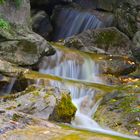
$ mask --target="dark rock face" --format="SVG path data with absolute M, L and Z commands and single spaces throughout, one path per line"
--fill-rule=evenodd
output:
M 140 4 L 139 0 L 115 0 L 109 1 L 111 0 L 73 0 L 73 2 L 75 2 L 84 8 L 89 8 L 102 10 L 109 11 L 114 11 L 116 8 L 124 3 L 128 3 L 132 5 L 140 5 Z
M 139 6 L 135 6 L 130 4 L 126 4 L 126 3 L 120 6 L 120 7 L 116 9 L 115 14 L 116 22 L 115 20 L 116 25 L 118 28 L 119 29 L 131 38 L 132 38 L 137 31 L 140 30 L 140 17 L 139 19 L 140 15 L 139 13 L 140 11 L 140 4 Z
M 140 61 L 140 31 L 138 31 L 135 35 L 133 39 L 133 45 L 132 52 L 134 57 L 139 61 Z
M 140 102 L 139 97 L 140 99 L 140 94 L 132 93 L 134 94 L 120 93 L 114 92 L 116 93 L 107 94 L 103 99 L 94 117 L 97 122 L 99 122 L 100 125 L 104 127 L 108 127 L 117 131 L 121 132 L 128 134 L 140 136 L 140 129 L 139 125 L 140 121 L 140 110 L 139 105 L 140 107 Z
M 93 30 L 89 30 L 81 33 L 81 34 L 74 36 L 71 37 L 65 40 L 65 44 L 67 47 L 79 49 L 83 51 L 91 52 L 107 53 L 113 55 L 131 55 L 130 49 L 131 47 L 131 42 L 127 36 L 115 28 L 114 27 L 110 27 L 110 28 L 99 29 Z
M 50 21 L 49 17 L 46 13 L 45 11 L 40 11 L 36 13 L 32 18 L 32 27 L 33 31 L 37 33 L 46 39 L 49 40 L 50 34 L 53 30 L 53 28 Z

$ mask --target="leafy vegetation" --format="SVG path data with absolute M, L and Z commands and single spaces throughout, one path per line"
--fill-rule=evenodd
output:
M 3 29 L 7 30 L 11 27 L 10 26 L 9 22 L 1 18 L 0 19 L 0 28 Z

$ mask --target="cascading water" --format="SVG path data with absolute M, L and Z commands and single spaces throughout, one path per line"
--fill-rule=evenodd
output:
M 59 8 L 61 9 L 56 9 L 56 10 L 53 17 L 54 30 L 53 39 L 55 41 L 66 38 L 79 33 L 88 29 L 93 29 L 107 27 L 112 23 L 111 16 L 108 16 L 106 19 L 102 20 L 96 16 L 96 15 L 91 12 L 86 12 L 79 10 L 77 10 L 73 8 Z M 99 14 L 102 15 L 104 14 Z
M 99 83 L 103 83 L 102 78 L 101 80 L 98 76 L 99 73 L 98 66 L 91 58 L 86 55 L 75 53 L 69 50 L 66 52 L 62 49 L 58 49 L 55 55 L 46 58 L 41 62 L 43 62 L 40 66 L 40 72 L 46 74 L 50 74 L 66 78 L 77 80 L 82 80 Z M 67 84 L 69 83 L 58 82 L 52 80 L 50 83 L 52 86 L 56 86 L 56 87 L 68 89 L 70 91 L 73 102 L 77 108 L 76 117 L 75 115 L 75 120 L 72 121 L 72 126 L 78 128 L 86 129 L 103 133 L 109 134 L 116 135 L 129 138 L 138 139 L 133 137 L 122 134 L 119 133 L 108 129 L 104 129 L 99 126 L 92 118 L 100 102 L 100 100 L 96 101 L 94 97 L 96 94 L 96 90 L 95 90 L 91 88 L 87 88 L 81 85 L 79 88 L 79 86 L 75 86 L 75 84 L 71 85 Z

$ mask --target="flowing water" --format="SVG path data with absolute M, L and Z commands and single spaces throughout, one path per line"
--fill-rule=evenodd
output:
M 52 56 L 46 58 L 45 57 L 40 66 L 40 72 L 46 74 L 50 74 L 64 78 L 76 80 L 79 80 L 83 82 L 88 82 L 105 84 L 105 82 L 98 76 L 99 74 L 99 67 L 97 63 L 87 55 L 82 53 L 77 53 L 67 49 L 67 52 L 61 48 L 57 48 L 56 54 Z M 71 85 L 67 83 L 61 81 L 61 82 L 51 80 L 50 84 L 57 87 L 62 88 L 68 89 L 70 91 L 73 102 L 77 108 L 76 117 L 75 115 L 75 120 L 72 121 L 72 126 L 77 128 L 86 129 L 103 133 L 125 137 L 136 139 L 133 137 L 129 136 L 110 130 L 106 128 L 101 128 L 92 118 L 98 107 L 101 99 L 97 100 L 95 100 L 95 95 L 99 93 L 93 88 L 86 87 L 81 85 L 82 86 L 75 86 L 75 84 Z
M 54 25 L 54 31 L 53 40 L 56 41 L 60 39 L 63 39 L 79 33 L 88 29 L 93 29 L 107 27 L 112 23 L 111 16 L 109 16 L 104 20 L 99 19 L 96 15 L 91 12 L 86 12 L 78 10 L 71 8 L 61 8 L 63 9 L 56 10 L 56 11 L 53 17 Z

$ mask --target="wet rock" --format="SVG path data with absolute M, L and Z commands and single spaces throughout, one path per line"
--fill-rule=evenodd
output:
M 116 76 L 125 75 L 129 74 L 135 71 L 137 67 L 137 66 L 134 60 L 130 58 L 125 57 L 121 57 L 109 56 L 109 57 L 105 59 L 107 60 L 101 60 L 99 63 L 101 73 L 107 74 L 111 74 Z
M 138 31 L 135 35 L 133 39 L 133 45 L 132 52 L 134 57 L 139 61 L 140 61 L 140 31 Z
M 37 33 L 43 37 L 48 40 L 50 39 L 50 34 L 53 30 L 53 28 L 50 21 L 49 17 L 46 13 L 45 11 L 41 11 L 37 12 L 34 16 L 33 14 L 32 21 L 32 25 L 33 31 Z
M 97 133 L 84 131 L 76 130 L 67 126 L 66 128 L 64 127 L 59 127 L 53 124 L 42 120 L 42 121 L 38 122 L 41 124 L 39 126 L 35 125 L 26 127 L 21 129 L 18 129 L 14 131 L 10 131 L 4 134 L 0 135 L 0 139 L 3 140 L 8 140 L 10 139 L 19 140 L 19 137 L 22 140 L 28 140 L 26 139 L 35 140 L 51 140 L 49 139 L 56 140 L 63 140 L 61 139 L 67 140 L 65 139 L 75 140 L 79 139 L 86 140 L 106 140 L 104 139 L 111 140 L 116 140 L 121 139 L 123 140 L 123 138 L 110 136 L 111 135 L 105 135 Z M 45 124 L 46 126 L 42 125 Z
M 139 125 L 140 121 L 140 107 L 139 109 L 140 103 L 140 99 L 139 101 L 140 94 L 133 93 L 129 94 L 124 92 L 118 92 L 120 91 L 112 93 L 105 95 L 99 107 L 96 112 L 94 117 L 97 122 L 102 126 L 104 127 L 108 127 L 117 131 L 133 135 L 140 136 L 140 129 Z
M 72 48 L 74 48 L 79 49 L 83 51 L 90 52 L 105 53 L 113 55 L 131 55 L 131 49 L 130 51 L 131 43 L 131 42 L 127 36 L 114 27 L 109 27 L 111 28 L 106 28 L 93 30 L 89 30 L 81 33 L 81 34 L 74 36 L 71 37 L 65 40 L 65 46 Z
M 32 86 L 31 86 L 24 91 L 14 95 L 14 94 L 10 97 L 4 97 L 0 100 L 4 100 L 6 102 L 1 104 L 0 103 L 0 108 L 11 110 L 15 110 L 18 111 L 35 116 L 35 117 L 43 119 L 49 119 L 60 122 L 70 123 L 75 114 L 76 110 L 76 108 L 73 104 L 72 105 L 71 98 L 68 92 L 63 90 L 59 90 L 58 88 L 48 87 L 44 88 Z

